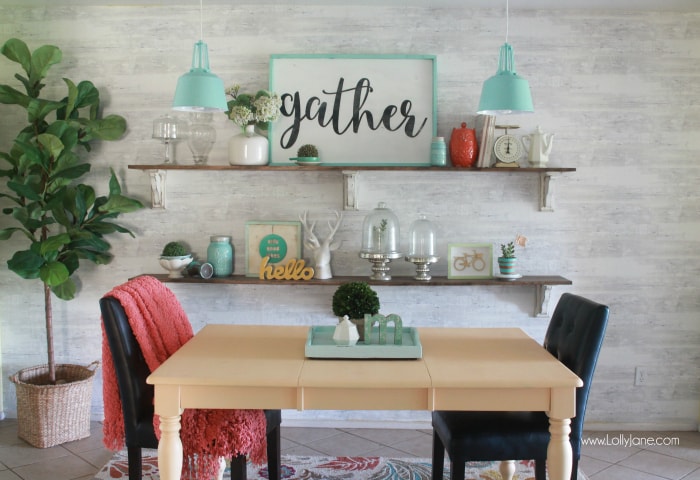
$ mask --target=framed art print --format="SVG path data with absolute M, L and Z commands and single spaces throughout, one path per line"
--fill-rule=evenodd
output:
M 448 245 L 448 279 L 484 279 L 493 277 L 493 245 L 485 243 L 454 243 Z
M 266 256 L 270 256 L 269 265 L 284 265 L 292 259 L 300 259 L 302 252 L 301 223 L 297 221 L 248 221 L 246 225 L 246 276 L 258 277 L 262 259 Z
M 437 128 L 436 104 L 436 57 L 432 55 L 297 55 L 271 55 L 270 64 L 270 91 L 279 95 L 282 102 L 280 118 L 269 125 L 270 165 L 291 165 L 290 158 L 295 158 L 299 147 L 305 144 L 313 144 L 318 148 L 320 161 L 324 164 L 347 166 L 375 165 L 380 166 L 430 166 L 430 145 Z

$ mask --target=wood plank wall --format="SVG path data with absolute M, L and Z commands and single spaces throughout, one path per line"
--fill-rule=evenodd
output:
M 553 288 L 551 309 L 564 290 L 584 295 L 611 306 L 611 321 L 589 402 L 587 425 L 633 428 L 697 428 L 700 393 L 700 135 L 700 13 L 561 11 L 512 11 L 509 42 L 513 45 L 517 71 L 531 82 L 536 114 L 498 120 L 522 126 L 516 133 L 529 133 L 538 125 L 555 136 L 551 165 L 578 168 L 558 179 L 554 213 L 538 212 L 538 177 L 508 174 L 457 175 L 447 172 L 426 175 L 419 172 L 363 172 L 359 179 L 360 211 L 347 213 L 337 236 L 344 243 L 331 262 L 337 275 L 369 274 L 369 263 L 358 258 L 362 219 L 379 201 L 386 201 L 400 219 L 404 242 L 410 223 L 422 212 L 437 224 L 441 259 L 433 271 L 444 276 L 448 242 L 506 242 L 520 232 L 530 240 L 519 256 L 523 273 L 562 275 L 573 280 L 573 286 Z M 312 6 L 210 5 L 204 11 L 204 40 L 208 43 L 212 70 L 228 84 L 241 83 L 247 90 L 267 87 L 269 57 L 273 53 L 435 54 L 438 58 L 438 133 L 446 137 L 463 121 L 472 125 L 482 82 L 496 71 L 498 50 L 505 37 L 502 10 Z M 65 61 L 54 69 L 47 93 L 63 95 L 61 77 L 92 80 L 102 91 L 105 112 L 125 115 L 130 126 L 124 141 L 100 145 L 93 154 L 91 179 L 104 193 L 110 167 L 114 168 L 129 194 L 150 202 L 149 179 L 142 171 L 127 170 L 127 164 L 159 162 L 164 148 L 151 138 L 151 120 L 168 111 L 178 76 L 189 69 L 192 47 L 199 36 L 199 11 L 189 6 L 36 7 L 0 6 L 0 41 L 17 35 L 35 48 L 49 42 L 62 48 Z M 161 272 L 157 258 L 166 241 L 186 240 L 198 256 L 205 255 L 209 234 L 231 234 L 234 240 L 237 273 L 243 272 L 246 220 L 294 220 L 307 208 L 321 227 L 342 204 L 342 182 L 337 172 L 172 172 L 167 173 L 168 210 L 147 209 L 124 218 L 137 239 L 110 237 L 117 259 L 107 267 L 84 265 L 80 271 L 80 295 L 70 303 L 55 301 L 56 347 L 59 361 L 88 363 L 101 357 L 98 299 L 113 286 L 138 273 Z M 400 313 L 406 325 L 519 326 L 541 340 L 548 320 L 531 316 L 535 292 L 527 288 L 380 288 L 382 313 Z M 173 285 L 196 330 L 207 323 L 326 324 L 334 322 L 329 307 L 334 288 L 322 287 Z M 0 268 L 0 317 L 3 379 L 18 369 L 44 362 L 43 309 L 40 285 L 20 280 L 4 267 Z M 288 421 L 366 422 L 389 420 L 398 425 L 427 419 L 423 413 L 284 412 Z M 7 150 L 24 118 L 21 111 L 0 105 L 0 150 Z M 227 164 L 227 140 L 237 129 L 220 114 L 213 120 L 218 137 L 209 163 Z M 0 82 L 16 84 L 14 64 L 0 57 Z M 0 261 L 3 265 L 20 243 L 19 238 L 0 244 Z M 100 377 L 94 390 L 93 417 L 100 418 L 102 410 Z M 14 387 L 3 392 L 7 415 L 15 416 Z M 633 386 L 636 366 L 647 369 L 647 385 Z M 414 266 L 398 260 L 391 265 L 396 274 L 409 274 Z M 191 162 L 187 147 L 177 145 L 178 163 Z

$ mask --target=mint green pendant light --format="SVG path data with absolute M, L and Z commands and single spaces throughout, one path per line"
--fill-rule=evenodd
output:
M 178 81 L 172 107 L 174 110 L 192 112 L 216 112 L 228 110 L 223 81 L 210 71 L 208 52 L 207 44 L 201 40 L 202 36 L 202 0 L 200 0 L 200 40 L 195 43 L 192 58 L 192 67 L 190 71 L 180 77 Z
M 515 72 L 514 60 L 512 46 L 508 43 L 509 11 L 507 0 L 506 5 L 506 43 L 500 47 L 498 70 L 496 74 L 484 81 L 477 114 L 497 115 L 527 113 L 534 113 L 534 108 L 528 81 Z

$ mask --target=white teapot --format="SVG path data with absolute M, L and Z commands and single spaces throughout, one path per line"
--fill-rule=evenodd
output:
M 348 316 L 346 314 L 341 321 L 336 326 L 332 337 L 336 345 L 341 346 L 353 346 L 359 341 L 359 333 L 355 324 L 350 321 Z
M 548 161 L 548 157 L 552 148 L 554 134 L 550 133 L 544 133 L 539 125 L 538 125 L 532 134 L 523 136 L 521 140 L 528 155 L 528 162 L 533 167 L 545 167 Z

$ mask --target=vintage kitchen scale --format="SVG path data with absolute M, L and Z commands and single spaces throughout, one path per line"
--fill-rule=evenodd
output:
M 493 152 L 497 162 L 492 166 L 497 167 L 505 167 L 516 168 L 520 166 L 518 162 L 524 153 L 524 148 L 519 138 L 508 133 L 509 129 L 518 129 L 519 125 L 496 125 L 495 128 L 505 130 L 505 133 L 497 138 L 494 143 Z

